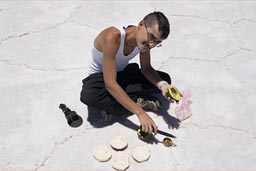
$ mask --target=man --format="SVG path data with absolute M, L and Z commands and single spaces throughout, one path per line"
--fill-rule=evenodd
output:
M 160 45 L 161 42 L 168 37 L 170 29 L 169 28 L 169 22 L 165 15 L 161 12 L 153 12 L 144 17 L 144 19 L 136 26 L 131 25 L 120 27 L 110 27 L 102 31 L 95 39 L 92 50 L 92 55 L 89 66 L 89 76 L 83 80 L 83 87 L 81 93 L 81 101 L 89 106 L 93 106 L 97 108 L 105 111 L 110 114 L 114 114 L 121 113 L 128 110 L 132 113 L 136 114 L 142 127 L 142 131 L 149 133 L 157 133 L 157 126 L 150 116 L 144 111 L 150 109 L 156 112 L 160 110 L 161 106 L 159 101 L 151 96 L 151 94 L 162 92 L 162 96 L 166 96 L 167 90 L 171 85 L 171 80 L 169 75 L 159 71 L 155 71 L 151 65 L 150 60 L 150 50 L 155 47 Z M 129 61 L 139 53 L 140 55 L 140 62 L 141 70 L 136 63 L 129 64 Z M 174 100 L 169 98 L 172 102 Z

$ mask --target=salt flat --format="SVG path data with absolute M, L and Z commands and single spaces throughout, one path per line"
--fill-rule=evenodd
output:
M 13 1 L 1 0 L 0 5 L 0 113 L 0 170 L 114 170 L 111 166 L 111 162 L 98 163 L 92 155 L 92 148 L 98 144 L 109 144 L 112 136 L 118 134 L 125 136 L 128 140 L 128 147 L 125 151 L 130 157 L 130 166 L 127 170 L 256 170 L 256 156 L 255 152 L 256 146 L 256 102 L 256 1 L 181 1 L 177 0 L 167 1 L 77 1 L 66 0 L 60 1 Z M 152 49 L 152 63 L 155 68 L 167 72 L 171 75 L 173 84 L 181 90 L 190 90 L 192 95 L 192 117 L 179 123 L 175 118 L 174 109 L 176 105 L 165 106 L 167 111 L 159 115 L 148 113 L 155 121 L 160 129 L 167 131 L 178 137 L 173 140 L 176 146 L 168 148 L 161 143 L 164 136 L 156 135 L 156 141 L 151 143 L 143 142 L 137 138 L 136 131 L 132 129 L 132 123 L 140 124 L 136 116 L 118 117 L 106 123 L 97 110 L 90 110 L 80 102 L 81 80 L 87 76 L 88 61 L 92 42 L 95 36 L 104 28 L 124 24 L 137 24 L 145 15 L 155 10 L 164 12 L 171 22 L 171 32 L 169 37 L 163 44 L 161 48 Z M 83 118 L 83 125 L 78 128 L 69 127 L 63 114 L 58 107 L 60 103 L 64 103 Z M 137 145 L 147 145 L 151 152 L 151 157 L 147 162 L 141 163 L 135 162 L 130 155 L 132 148 Z M 133 62 L 139 62 L 137 57 Z

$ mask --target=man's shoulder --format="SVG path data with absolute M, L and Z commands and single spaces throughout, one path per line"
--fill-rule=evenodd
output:
M 105 35 L 117 37 L 120 37 L 121 33 L 119 29 L 116 27 L 112 26 L 105 29 Z
M 112 40 L 112 41 L 114 40 L 118 42 L 119 42 L 121 35 L 121 33 L 119 29 L 113 26 L 106 28 L 103 33 L 105 35 L 103 36 L 105 40 Z

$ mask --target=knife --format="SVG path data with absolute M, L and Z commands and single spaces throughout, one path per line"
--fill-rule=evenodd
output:
M 175 138 L 177 137 L 171 134 L 161 130 L 157 130 L 157 133 L 168 137 Z M 140 125 L 139 129 L 142 130 L 142 128 Z M 153 131 L 154 133 L 154 128 Z

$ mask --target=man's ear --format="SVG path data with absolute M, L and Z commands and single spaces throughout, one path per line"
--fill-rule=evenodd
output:
M 143 26 L 145 24 L 144 20 L 142 20 L 139 22 L 139 26 Z

